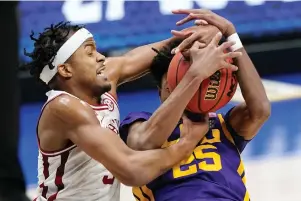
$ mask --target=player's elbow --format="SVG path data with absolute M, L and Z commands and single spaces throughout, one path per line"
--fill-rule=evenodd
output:
M 141 137 L 134 142 L 128 144 L 132 149 L 142 151 L 156 149 L 161 147 L 162 146 L 157 143 L 151 138 L 147 137 L 149 135 L 145 134 L 145 137 Z M 142 134 L 141 136 L 143 136 Z
M 257 119 L 264 122 L 270 117 L 271 113 L 271 105 L 269 101 L 267 101 L 269 100 L 265 101 L 257 105 L 257 109 L 256 110 L 253 114 L 253 118 L 256 119 Z
M 128 144 L 128 146 L 135 150 L 141 151 L 154 149 L 156 148 L 152 143 L 145 141 L 140 140 L 136 142 L 131 144 Z
M 124 173 L 122 177 L 120 178 L 119 179 L 121 183 L 127 186 L 141 186 L 145 185 L 151 181 L 147 175 L 147 170 L 144 168 L 140 166 L 136 162 L 132 160 L 128 160 L 127 164 L 124 165 L 123 172 Z
M 146 150 L 156 149 L 161 147 L 163 145 L 162 144 L 161 140 L 159 140 L 153 137 L 155 133 L 157 133 L 160 129 L 160 125 L 155 125 L 143 124 L 139 127 L 140 128 L 135 130 L 136 133 L 132 135 L 132 133 L 130 136 L 127 141 L 128 146 L 135 150 L 143 151 Z

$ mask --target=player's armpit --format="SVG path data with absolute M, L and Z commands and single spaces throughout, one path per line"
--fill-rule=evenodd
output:
M 262 115 L 254 116 L 250 115 L 250 113 L 246 104 L 247 103 L 242 103 L 232 109 L 226 116 L 226 120 L 238 135 L 243 137 L 246 140 L 251 140 L 258 132 L 265 122 L 269 117 L 269 115 L 264 115 L 264 112 Z

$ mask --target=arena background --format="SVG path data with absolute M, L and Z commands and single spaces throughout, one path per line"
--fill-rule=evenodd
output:
M 272 104 L 272 115 L 258 135 L 248 146 L 243 154 L 246 168 L 247 182 L 252 200 L 259 201 L 301 201 L 300 185 L 301 177 L 301 72 L 300 64 L 301 48 L 301 2 L 288 0 L 271 2 L 262 0 L 234 1 L 220 0 L 208 1 L 202 0 L 192 1 L 184 0 L 136 1 L 110 0 L 104 2 L 98 1 L 76 1 L 64 2 L 19 2 L 20 30 L 20 62 L 29 61 L 23 55 L 23 49 L 32 50 L 32 43 L 29 39 L 30 30 L 40 31 L 50 24 L 65 20 L 86 25 L 94 34 L 99 50 L 109 56 L 119 55 L 137 46 L 160 40 L 169 37 L 171 29 L 181 29 L 174 24 L 182 16 L 174 16 L 169 12 L 174 8 L 208 8 L 229 19 L 235 24 L 245 46 L 262 77 L 270 100 Z M 45 89 L 37 84 L 27 73 L 19 73 L 21 92 L 22 105 L 20 113 L 21 127 L 20 156 L 28 187 L 28 194 L 33 197 L 37 179 L 37 159 L 38 151 L 35 134 L 35 128 L 38 116 L 45 97 Z M 154 111 L 159 104 L 157 93 L 151 78 L 149 76 L 120 88 L 119 99 L 122 119 L 128 112 L 137 110 Z M 243 100 L 238 89 L 233 100 L 220 112 L 225 112 L 232 106 Z M 121 201 L 133 201 L 129 188 L 123 188 Z

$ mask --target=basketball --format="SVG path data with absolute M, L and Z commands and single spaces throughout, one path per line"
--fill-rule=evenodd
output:
M 214 112 L 226 105 L 232 98 L 236 90 L 238 81 L 237 80 L 236 72 L 226 68 L 223 68 L 215 73 L 207 79 L 203 80 L 198 90 L 191 100 L 187 106 L 187 110 L 193 113 L 202 113 Z M 181 53 L 177 53 L 173 58 L 169 66 L 167 77 L 168 84 L 172 92 L 181 80 L 184 76 L 190 66 L 190 61 L 186 60 Z M 233 62 L 229 58 L 228 62 Z

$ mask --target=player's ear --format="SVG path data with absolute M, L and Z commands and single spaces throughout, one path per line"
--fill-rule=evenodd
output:
M 58 69 L 58 75 L 59 73 L 62 77 L 66 78 L 68 78 L 72 77 L 72 70 L 71 65 L 67 64 L 69 63 L 66 63 L 62 64 L 57 67 Z

